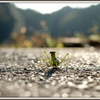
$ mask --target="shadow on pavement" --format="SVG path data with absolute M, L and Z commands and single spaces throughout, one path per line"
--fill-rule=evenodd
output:
M 53 68 L 49 70 L 45 73 L 45 78 L 47 79 L 51 77 L 53 76 L 51 75 L 57 71 L 62 70 L 58 68 Z

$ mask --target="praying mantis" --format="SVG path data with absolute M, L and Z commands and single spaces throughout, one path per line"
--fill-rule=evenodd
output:
M 59 60 L 56 56 L 56 52 L 55 51 L 51 51 L 50 53 L 51 55 L 51 59 L 46 52 L 45 50 L 44 53 L 47 58 L 47 60 L 43 59 L 41 59 L 40 63 L 42 61 L 46 62 L 46 63 L 48 67 L 53 66 L 54 68 L 58 68 L 58 67 L 65 59 L 69 54 L 69 53 L 66 54 L 62 60 Z

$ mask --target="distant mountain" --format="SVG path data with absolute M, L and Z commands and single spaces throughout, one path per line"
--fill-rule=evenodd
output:
M 53 36 L 59 37 L 70 36 L 74 36 L 75 32 L 80 32 L 87 36 L 93 32 L 89 31 L 91 27 L 97 26 L 99 28 L 96 30 L 100 31 L 100 4 L 86 8 L 80 8 L 82 9 L 76 8 L 74 9 L 67 6 L 67 7 L 62 8 L 62 9 L 57 11 L 50 14 L 42 14 L 33 10 L 30 9 L 24 10 L 17 8 L 12 4 L 8 3 L 0 3 L 0 37 L 0 42 L 1 42 L 9 37 L 10 37 L 11 33 L 12 33 L 18 30 L 23 26 L 25 26 L 27 29 L 27 34 L 31 33 L 30 32 L 30 27 L 34 28 L 34 30 L 41 31 L 43 31 L 41 25 L 40 26 L 41 21 L 45 21 L 47 26 L 49 29 L 50 34 Z
M 41 20 L 45 20 L 47 24 L 47 25 L 49 28 L 49 30 L 52 36 L 72 36 L 74 35 L 76 31 L 81 32 L 82 32 L 86 35 L 92 34 L 88 32 L 88 30 L 89 28 L 94 26 L 95 23 L 96 25 L 100 26 L 100 4 L 96 5 L 98 6 L 92 6 L 87 8 L 79 9 L 77 8 L 73 9 L 69 7 L 65 7 L 60 10 L 55 12 L 51 14 L 41 14 L 35 11 L 29 9 L 25 10 L 23 10 L 19 9 L 19 11 L 22 15 L 22 16 L 25 20 L 26 26 L 29 27 L 27 26 L 32 26 L 37 30 L 41 30 L 40 22 Z

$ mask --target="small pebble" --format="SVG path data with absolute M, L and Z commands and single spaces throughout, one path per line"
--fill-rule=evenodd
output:
M 70 96 L 66 93 L 64 93 L 60 96 L 64 98 Z
M 67 84 L 71 87 L 76 87 L 76 85 L 72 82 L 68 82 Z
M 85 85 L 89 82 L 86 81 L 81 82 Z
M 53 97 L 57 97 L 55 98 L 60 97 L 60 94 L 59 93 L 55 93 L 53 96 Z
M 31 94 L 31 92 L 29 91 L 25 91 L 24 96 L 25 96 L 29 97 Z
M 56 85 L 56 81 L 54 79 L 51 83 L 51 85 Z
M 49 84 L 45 84 L 44 87 L 46 88 L 50 88 L 50 85 Z
M 76 86 L 78 89 L 88 89 L 88 85 L 84 84 L 81 84 Z
M 100 85 L 98 85 L 93 88 L 97 91 L 100 91 Z
M 27 85 L 28 87 L 32 87 L 32 83 L 28 83 Z

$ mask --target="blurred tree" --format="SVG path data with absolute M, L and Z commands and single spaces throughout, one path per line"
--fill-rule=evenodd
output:
M 10 12 L 9 7 L 9 3 L 0 3 L 0 43 L 2 43 L 5 39 L 9 38 L 11 32 L 14 24 L 14 19 Z
M 22 24 L 21 24 L 22 22 L 23 24 L 22 19 L 19 15 L 20 15 L 14 5 L 9 3 L 0 3 L 0 43 L 6 43 L 10 42 L 11 37 L 11 33 L 12 33 L 21 28 Z

